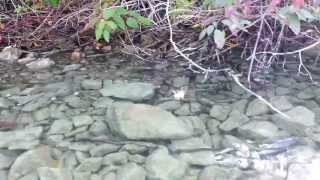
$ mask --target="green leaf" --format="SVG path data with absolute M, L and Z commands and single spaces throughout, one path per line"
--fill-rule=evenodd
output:
M 139 12 L 133 11 L 129 11 L 128 15 L 133 17 L 137 18 L 141 17 L 141 14 L 137 13 Z
M 297 15 L 289 15 L 287 18 L 289 28 L 293 31 L 296 35 L 300 33 L 301 27 L 300 19 L 299 19 Z
M 58 6 L 59 4 L 59 0 L 46 0 L 48 4 L 50 4 L 52 6 Z
M 225 32 L 217 29 L 215 30 L 214 31 L 214 39 L 215 43 L 219 49 L 222 49 L 224 47 L 225 41 Z
M 96 39 L 97 41 L 101 39 L 104 31 L 105 23 L 105 21 L 106 20 L 102 19 L 97 23 L 96 22 L 95 33 Z
M 109 42 L 111 37 L 111 32 L 106 29 L 105 29 L 103 33 L 103 37 L 106 42 Z
M 152 21 L 148 18 L 141 16 L 137 18 L 140 24 L 145 25 L 143 26 L 148 26 L 152 25 Z
M 128 17 L 126 21 L 127 26 L 131 28 L 138 28 L 139 26 L 139 25 L 136 19 L 131 17 Z
M 115 7 L 115 11 L 117 15 L 123 15 L 129 11 L 125 8 L 121 7 L 117 7 L 116 9 Z
M 213 25 L 211 25 L 207 27 L 206 30 L 207 35 L 210 36 L 213 32 L 215 28 L 215 26 Z
M 119 16 L 121 15 L 117 15 L 113 17 L 113 19 L 116 24 L 120 29 L 124 30 L 126 26 L 125 22 L 123 18 L 124 17 Z
M 109 9 L 104 9 L 103 13 L 103 17 L 104 19 L 108 19 L 114 16 L 116 12 L 116 9 L 112 8 L 114 9 L 107 8 Z
M 110 21 L 107 21 L 105 22 L 106 26 L 107 26 L 113 31 L 118 29 L 118 27 L 115 23 L 115 22 L 108 20 Z

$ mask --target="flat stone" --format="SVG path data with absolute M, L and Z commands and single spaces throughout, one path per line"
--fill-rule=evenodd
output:
M 157 105 L 159 107 L 164 110 L 171 111 L 173 111 L 179 108 L 181 105 L 180 101 L 177 101 L 173 100 L 171 101 L 167 101 Z
M 0 170 L 0 179 L 3 180 L 7 180 L 8 178 L 8 172 L 5 170 Z M 35 180 L 37 180 L 36 178 Z
M 275 139 L 282 137 L 285 135 L 286 135 L 284 131 L 282 131 L 274 124 L 269 121 L 250 121 L 250 122 L 246 124 L 239 127 L 238 130 L 239 134 L 249 139 L 259 140 L 270 139 L 272 140 Z
M 91 117 L 91 116 L 84 114 L 83 115 L 79 115 L 72 118 L 73 123 L 75 127 L 77 127 L 89 125 L 93 123 L 94 121 Z
M 315 118 L 315 113 L 303 106 L 297 106 L 286 112 L 285 112 L 290 118 L 288 119 L 283 117 L 279 115 L 278 114 L 272 117 L 273 122 L 279 127 L 286 130 L 291 133 L 295 135 L 305 135 L 305 134 L 304 130 L 309 127 L 312 127 L 317 125 Z
M 82 161 L 80 165 L 76 168 L 76 171 L 85 172 L 96 172 L 101 168 L 102 164 L 102 162 L 103 158 L 101 157 L 95 157 L 93 158 L 88 158 Z
M 39 167 L 37 170 L 39 177 L 40 180 L 71 180 L 72 178 L 71 170 L 68 174 L 66 171 L 64 173 L 62 169 L 57 168 L 43 167 Z
M 206 166 L 211 165 L 215 163 L 216 163 L 216 156 L 214 152 L 207 150 L 208 151 L 203 150 L 205 151 L 188 152 L 180 153 L 178 157 L 179 157 L 179 159 L 189 164 L 189 165 L 202 166 Z
M 279 110 L 282 111 L 288 110 L 292 108 L 293 106 L 288 100 L 286 96 L 275 96 L 270 98 L 270 103 Z
M 179 140 L 172 140 L 170 146 L 169 144 L 169 149 L 174 152 L 179 151 L 187 151 L 201 149 L 208 149 L 212 147 L 206 143 L 202 138 L 198 137 L 193 137 L 191 138 Z
M 224 131 L 228 131 L 227 132 L 237 128 L 245 123 L 249 121 L 249 118 L 245 115 L 236 110 L 233 110 L 230 114 L 228 119 L 224 121 L 224 122 L 220 124 L 219 128 Z
M 73 108 L 88 108 L 90 106 L 90 102 L 83 100 L 79 97 L 72 95 L 73 96 L 68 96 L 65 98 L 64 99 L 64 100 L 67 104 Z
M 81 64 L 70 64 L 72 65 L 67 65 L 63 67 L 63 72 L 66 72 L 73 71 L 77 70 L 81 68 Z
M 246 115 L 249 116 L 253 116 L 257 115 L 266 114 L 269 112 L 269 107 L 264 103 L 260 100 L 259 99 L 255 99 L 249 103 L 247 108 Z
M 5 98 L 0 97 L 0 108 L 2 108 L 6 109 L 12 106 L 14 106 L 14 103 L 9 100 Z
M 95 147 L 90 150 L 90 155 L 94 157 L 101 157 L 107 154 L 118 151 L 120 148 L 120 146 L 119 145 L 109 144 L 102 144 L 100 145 L 99 145 Z
M 96 101 L 93 103 L 93 106 L 96 108 L 108 108 L 113 104 L 114 100 L 108 97 L 102 97 L 100 98 Z
M 286 95 L 291 93 L 289 88 L 283 87 L 278 87 L 275 89 L 275 93 L 277 96 L 281 96 Z
M 48 119 L 50 116 L 50 109 L 46 107 L 44 108 L 42 108 L 37 110 L 32 113 L 33 114 L 33 118 L 37 121 L 42 121 Z
M 0 132 L 0 140 L 1 138 L 0 144 L 0 148 L 17 149 L 30 149 L 40 144 L 39 139 L 43 131 L 43 128 L 41 127 L 29 127 L 24 129 L 19 130 L 9 131 Z
M 215 105 L 210 109 L 209 115 L 210 113 L 210 116 L 220 121 L 222 121 L 226 120 L 226 119 L 231 111 L 231 108 L 229 106 Z
M 81 86 L 83 89 L 90 90 L 97 90 L 102 88 L 102 80 L 88 79 L 86 79 L 81 82 Z
M 55 120 L 51 126 L 49 131 L 48 134 L 65 134 L 71 131 L 73 127 L 73 124 L 71 120 L 65 119 L 61 119 L 59 120 Z
M 117 176 L 115 172 L 111 172 L 105 175 L 104 176 L 102 180 L 117 180 Z
M 4 169 L 8 169 L 12 164 L 18 156 L 19 154 L 18 152 L 14 151 L 4 150 L 0 150 L 0 170 Z
M 153 84 L 149 83 L 145 83 L 137 82 L 137 83 L 115 84 L 108 85 L 101 89 L 100 92 L 103 96 L 108 96 L 117 98 L 121 99 L 125 99 L 133 101 L 140 101 L 150 99 L 154 96 L 156 87 Z
M 306 100 L 311 99 L 315 97 L 315 94 L 312 88 L 307 88 L 297 94 L 297 97 L 301 99 Z
M 26 68 L 27 66 L 30 70 L 35 71 L 39 71 L 49 68 L 55 64 L 56 63 L 49 58 L 40 58 L 36 60 L 26 64 Z
M 188 103 L 184 103 L 186 104 L 181 105 L 178 109 L 174 111 L 175 114 L 179 116 L 183 116 L 192 115 L 191 109 L 190 108 L 190 104 Z
M 11 180 L 17 180 L 26 175 L 36 171 L 38 168 L 43 167 L 54 167 L 56 163 L 56 162 L 51 156 L 51 149 L 47 146 L 42 146 L 35 149 L 27 151 L 21 154 L 15 161 L 11 167 L 9 171 L 8 179 Z
M 140 166 L 134 163 L 128 163 L 120 168 L 117 172 L 117 180 L 145 180 L 146 178 L 146 171 Z
M 91 176 L 91 173 L 89 172 L 83 172 L 73 171 L 73 179 L 76 180 L 89 180 Z
M 180 119 L 176 118 L 173 114 L 158 107 L 142 104 L 120 103 L 115 103 L 113 107 L 109 112 L 108 124 L 112 132 L 126 138 L 138 140 L 139 139 L 177 139 L 186 138 L 192 136 L 193 134 L 192 128 Z
M 200 173 L 199 180 L 236 180 L 241 178 L 242 174 L 244 174 L 245 173 L 236 168 L 228 168 L 217 166 L 211 166 L 207 167 Z
M 147 157 L 145 165 L 147 173 L 147 178 L 149 179 L 168 180 L 172 180 L 183 179 L 184 176 L 187 170 L 188 165 L 184 162 L 177 159 L 169 154 L 167 149 L 163 147 L 161 147 L 153 152 L 152 154 Z
M 111 153 L 105 156 L 104 155 L 103 161 L 103 165 L 122 165 L 127 163 L 128 161 L 128 156 L 129 156 L 128 152 L 124 151 L 120 151 L 122 152 Z

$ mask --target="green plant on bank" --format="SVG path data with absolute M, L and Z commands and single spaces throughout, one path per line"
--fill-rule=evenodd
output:
M 102 13 L 102 17 L 96 21 L 95 26 L 95 33 L 96 39 L 97 41 L 103 38 L 106 42 L 109 42 L 113 33 L 117 31 L 125 30 L 128 28 L 136 29 L 140 27 L 141 26 L 148 26 L 152 25 L 152 21 L 150 19 L 143 16 L 138 13 L 138 12 L 126 9 L 127 8 L 119 7 L 116 7 L 112 8 L 108 8 L 104 9 Z

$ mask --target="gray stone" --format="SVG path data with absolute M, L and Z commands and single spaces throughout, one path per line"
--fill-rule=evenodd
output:
M 146 160 L 146 157 L 138 154 L 133 154 L 135 155 L 130 155 L 129 158 L 129 162 L 133 162 L 139 164 L 144 164 Z
M 28 173 L 28 174 L 20 178 L 19 180 L 38 180 L 39 179 L 38 174 L 36 171 L 34 172 Z
M 211 134 L 215 134 L 219 132 L 219 128 L 220 122 L 214 119 L 211 119 L 207 121 L 207 128 L 209 133 Z
M 220 121 L 222 121 L 226 120 L 226 119 L 231 111 L 231 108 L 228 106 L 214 105 L 210 110 L 210 116 Z
M 171 101 L 167 101 L 160 104 L 158 104 L 158 108 L 159 107 L 164 110 L 173 111 L 179 108 L 181 105 L 180 101 L 177 101 L 173 100 Z
M 26 175 L 37 170 L 40 167 L 54 167 L 56 161 L 52 158 L 51 154 L 51 150 L 50 148 L 46 146 L 42 146 L 32 150 L 25 152 L 18 157 L 13 164 L 10 169 L 8 177 L 9 180 L 17 180 Z
M 32 113 L 33 114 L 33 118 L 37 121 L 42 121 L 48 119 L 50 116 L 50 112 L 49 108 L 45 107 L 46 108 L 42 108 L 37 110 Z
M 270 103 L 276 108 L 281 111 L 284 111 L 292 108 L 293 106 L 288 100 L 286 96 L 275 96 L 270 98 Z
M 72 65 L 67 65 L 63 67 L 63 72 L 66 72 L 78 70 L 80 67 L 81 69 L 81 64 L 70 64 Z
M 78 163 L 75 153 L 71 151 L 66 151 L 68 152 L 63 153 L 60 159 L 59 167 L 66 170 L 71 170 L 75 169 L 75 168 L 78 164 Z
M 111 172 L 109 173 L 105 175 L 104 175 L 102 180 L 117 180 L 117 177 L 115 172 Z
M 234 109 L 235 109 L 242 113 L 246 113 L 245 112 L 248 102 L 248 100 L 246 99 L 242 99 L 238 101 L 237 101 L 232 104 L 231 103 L 231 108 Z
M 237 128 L 248 121 L 249 121 L 249 118 L 243 114 L 236 110 L 233 110 L 230 114 L 228 119 L 224 121 L 224 122 L 220 124 L 219 128 L 224 131 L 230 131 L 236 128 Z
M 316 125 L 315 114 L 311 111 L 305 107 L 301 106 L 298 106 L 284 113 L 289 116 L 289 118 L 285 118 L 279 115 L 276 115 L 272 117 L 273 122 L 278 126 L 281 128 L 286 130 L 291 133 L 295 135 L 303 135 L 306 133 L 304 132 L 307 127 L 311 127 Z
M 82 88 L 88 90 L 97 90 L 102 88 L 102 80 L 86 79 L 87 80 L 83 80 L 81 83 Z
M 162 110 L 161 108 L 143 104 L 119 103 L 115 103 L 113 107 L 108 114 L 109 114 L 110 118 L 108 124 L 113 133 L 118 134 L 129 139 L 177 139 L 186 138 L 192 136 L 193 134 L 192 128 L 169 112 Z
M 95 147 L 93 147 L 90 151 L 90 155 L 94 157 L 101 157 L 107 154 L 118 151 L 120 148 L 120 146 L 119 145 L 111 144 L 103 144 L 99 145 Z
M 108 97 L 102 97 L 100 98 L 96 101 L 93 103 L 93 106 L 96 108 L 109 108 L 112 104 L 114 101 L 114 100 Z
M 56 96 L 53 94 L 55 93 L 43 93 L 41 94 L 33 95 L 31 96 L 29 101 L 25 104 L 21 110 L 25 112 L 30 112 L 42 107 L 45 107 L 51 103 L 51 98 Z
M 275 93 L 277 96 L 281 96 L 286 95 L 291 93 L 289 88 L 282 87 L 278 87 L 275 89 Z
M 83 115 L 79 115 L 72 118 L 73 123 L 75 127 L 77 127 L 89 125 L 93 123 L 94 121 L 91 117 L 91 116 L 84 114 Z
M 120 152 L 113 153 L 106 155 L 103 159 L 103 164 L 106 165 L 122 165 L 127 163 L 128 161 L 128 156 L 129 156 L 128 152 L 124 151 L 122 151 Z
M 90 180 L 102 180 L 102 176 L 97 174 L 93 174 L 90 176 Z
M 214 152 L 209 150 L 202 150 L 204 151 L 188 152 L 187 152 L 179 154 L 179 159 L 189 164 L 189 165 L 204 166 L 212 165 L 212 164 L 216 163 L 216 156 Z
M 244 172 L 241 171 L 241 170 L 234 168 L 227 168 L 216 166 L 208 166 L 210 167 L 206 167 L 201 173 L 199 177 L 199 180 L 237 180 L 241 177 Z
M 62 119 L 58 120 L 55 120 L 51 126 L 49 131 L 48 134 L 65 134 L 71 131 L 73 127 L 72 121 L 67 119 Z
M 177 77 L 172 80 L 172 84 L 175 88 L 179 88 L 184 87 L 188 85 L 190 80 L 188 77 L 182 76 L 181 77 Z
M 0 108 L 2 108 L 6 109 L 14 105 L 11 101 L 5 98 L 0 97 Z
M 0 53 L 0 61 L 8 62 L 9 63 L 13 63 L 17 61 L 19 59 L 23 52 L 19 49 L 15 47 L 9 46 L 2 49 L 2 51 Z
M 0 170 L 0 179 L 3 180 L 7 180 L 8 178 L 8 172 L 5 170 Z M 37 180 L 36 178 L 35 180 Z
M 117 180 L 145 180 L 146 178 L 146 173 L 144 169 L 140 166 L 134 163 L 128 163 L 120 168 L 117 172 Z
M 145 165 L 147 173 L 147 177 L 148 179 L 167 180 L 176 180 L 183 179 L 184 176 L 187 170 L 188 166 L 185 162 L 179 160 L 169 154 L 167 149 L 163 147 L 161 147 L 153 152 L 152 154 L 148 156 Z
M 106 122 L 100 121 L 95 121 L 90 127 L 89 132 L 90 130 L 90 133 L 96 136 L 99 136 L 104 135 L 109 133 L 110 131 L 105 123 Z
M 27 128 L 19 130 L 9 131 L 0 132 L 0 140 L 1 138 L 0 144 L 0 148 L 17 149 L 30 149 L 40 144 L 39 139 L 43 131 L 43 128 L 41 127 L 27 127 Z
M 40 180 L 70 180 L 72 179 L 72 175 L 71 172 L 67 173 L 68 172 L 63 172 L 63 169 L 57 168 L 43 167 L 39 167 L 37 170 L 39 177 Z
M 297 94 L 297 97 L 301 99 L 306 100 L 311 99 L 315 97 L 315 93 L 313 92 L 312 88 L 307 88 Z
M 80 97 L 75 96 L 71 95 L 73 96 L 69 96 L 64 99 L 65 102 L 70 106 L 74 108 L 88 108 L 90 106 L 90 102 L 82 100 Z
M 89 180 L 91 176 L 91 173 L 89 172 L 83 172 L 73 171 L 73 179 L 76 180 Z
M 250 121 L 250 122 L 246 124 L 239 127 L 238 130 L 239 134 L 249 139 L 258 140 L 271 139 L 276 139 L 284 136 L 289 134 L 286 134 L 282 131 L 274 124 L 268 121 Z
M 31 62 L 26 64 L 26 68 L 27 66 L 30 70 L 35 71 L 39 71 L 49 68 L 55 64 L 55 62 L 48 58 L 39 58 L 38 60 L 34 61 Z
M 169 144 L 169 149 L 174 152 L 177 151 L 187 151 L 201 149 L 208 149 L 212 147 L 206 143 L 202 138 L 198 137 L 193 137 L 191 138 L 179 140 L 172 140 L 170 146 Z
M 255 99 L 249 103 L 247 108 L 246 115 L 249 116 L 253 116 L 257 115 L 266 114 L 269 112 L 269 107 L 264 103 L 260 100 L 259 99 Z
M 76 168 L 76 171 L 85 172 L 96 172 L 101 168 L 102 164 L 102 162 L 103 158 L 99 157 L 95 157 L 93 158 L 88 158 L 82 161 L 80 165 Z
M 69 149 L 75 150 L 78 151 L 87 152 L 95 146 L 93 143 L 89 142 L 75 142 L 73 143 L 67 144 Z
M 191 102 L 190 105 L 190 110 L 192 114 L 196 114 L 201 112 L 202 108 L 201 109 L 201 104 L 196 102 Z
M 18 152 L 5 150 L 0 150 L 0 170 L 4 169 L 8 169 L 12 164 L 18 156 L 19 154 Z
M 114 84 L 105 86 L 104 88 L 100 90 L 100 93 L 104 96 L 108 96 L 122 99 L 126 99 L 134 101 L 140 101 L 150 99 L 154 96 L 156 87 L 152 84 L 148 83 L 141 83 L 137 82 L 139 83 L 118 84 Z
M 190 104 L 188 103 L 186 103 L 184 104 L 174 111 L 175 114 L 180 116 L 184 116 L 191 115 L 192 113 L 190 109 Z
M 142 153 L 148 151 L 148 147 L 147 146 L 143 146 L 136 144 L 127 144 L 123 146 L 122 145 L 121 149 L 128 152 L 132 154 Z

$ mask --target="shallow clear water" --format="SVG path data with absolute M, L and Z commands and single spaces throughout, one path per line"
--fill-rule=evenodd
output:
M 320 161 L 318 153 L 320 138 L 320 89 L 305 78 L 296 75 L 294 64 L 286 73 L 280 68 L 262 76 L 256 75 L 251 88 L 267 100 L 276 108 L 291 118 L 283 118 L 251 94 L 242 89 L 225 74 L 210 74 L 206 80 L 203 75 L 190 72 L 180 63 L 157 63 L 133 61 L 127 57 L 116 56 L 92 60 L 88 60 L 89 65 L 83 65 L 72 62 L 64 57 L 56 59 L 56 65 L 42 72 L 32 72 L 22 67 L 3 68 L 0 89 L 0 179 L 75 179 L 127 180 L 158 179 L 164 180 L 251 179 L 312 179 L 315 175 L 314 168 L 318 166 Z M 320 77 L 316 72 L 317 68 L 313 67 L 315 81 Z M 244 85 L 246 78 L 242 77 Z

